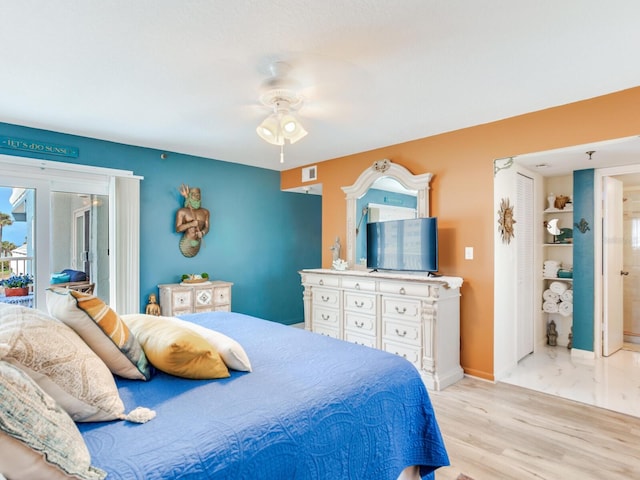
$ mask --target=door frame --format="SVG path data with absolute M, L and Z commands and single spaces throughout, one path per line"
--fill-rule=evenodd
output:
M 34 227 L 35 239 L 34 246 L 38 259 L 35 265 L 36 284 L 35 297 L 37 309 L 46 310 L 45 290 L 49 283 L 51 271 L 50 266 L 50 243 L 49 232 L 52 227 L 49 213 L 51 191 L 59 191 L 108 195 L 109 201 L 109 233 L 109 267 L 110 275 L 109 296 L 110 306 L 120 313 L 137 313 L 140 309 L 139 275 L 140 183 L 143 177 L 135 175 L 130 171 L 14 156 L 0 154 L 0 170 L 4 183 L 29 188 L 36 188 L 36 207 L 38 212 Z
M 603 301 L 604 289 L 602 272 L 603 258 L 603 244 L 602 240 L 603 230 L 602 225 L 604 196 L 603 195 L 603 177 L 630 174 L 640 174 L 640 164 L 595 169 L 594 178 L 594 232 L 595 246 L 594 250 L 595 256 L 594 263 L 596 270 L 594 277 L 594 290 L 595 294 L 594 303 L 594 341 L 593 350 L 595 358 L 599 358 L 603 357 L 603 344 L 602 340 L 603 320 Z

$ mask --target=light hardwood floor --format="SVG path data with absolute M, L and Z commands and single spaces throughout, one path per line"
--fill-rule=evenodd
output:
M 617 480 L 640 479 L 640 418 L 630 416 L 504 383 L 495 384 L 465 376 L 464 379 L 440 392 L 429 392 L 451 461 L 451 466 L 436 471 L 436 480 L 455 480 L 462 472 L 476 480 L 510 479 L 527 480 Z

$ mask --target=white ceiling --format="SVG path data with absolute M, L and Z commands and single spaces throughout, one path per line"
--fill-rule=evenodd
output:
M 0 0 L 1 16 L 0 121 L 279 170 L 304 165 L 597 96 L 640 85 L 640 65 L 634 53 L 640 43 L 640 2 L 634 0 L 219 0 Z M 279 164 L 279 149 L 256 136 L 255 127 L 270 112 L 257 101 L 272 61 L 286 61 L 292 65 L 291 79 L 297 81 L 306 101 L 298 113 L 309 135 L 285 150 L 285 164 Z

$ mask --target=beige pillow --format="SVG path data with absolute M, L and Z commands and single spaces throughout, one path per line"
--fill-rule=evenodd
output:
M 50 315 L 72 328 L 91 348 L 105 363 L 113 373 L 125 378 L 141 380 L 148 380 L 150 376 L 150 370 L 146 357 L 140 344 L 117 313 L 96 296 L 62 288 L 49 288 L 46 292 L 47 307 Z
M 228 368 L 239 371 L 251 372 L 252 368 L 249 358 L 242 346 L 235 340 L 221 333 L 191 322 L 174 317 L 155 316 L 155 317 L 189 329 L 197 333 L 207 340 L 218 352 Z M 121 316 L 124 322 L 128 323 L 132 317 L 147 316 L 146 314 L 129 314 Z
M 90 454 L 76 425 L 65 411 L 25 373 L 18 368 L 4 361 L 0 361 L 0 438 L 0 472 L 10 480 L 54 479 L 99 480 L 106 477 L 106 472 L 91 466 Z
M 0 358 L 18 367 L 29 375 L 46 392 L 55 399 L 66 412 L 77 422 L 104 421 L 122 418 L 124 411 L 124 405 L 118 394 L 117 388 L 112 374 L 103 362 L 71 328 L 36 309 L 0 303 Z
M 225 378 L 230 376 L 227 367 L 216 350 L 200 335 L 184 327 L 171 323 L 152 315 L 129 317 L 126 321 L 129 327 L 141 344 L 148 359 L 156 368 L 170 374 L 181 377 L 195 379 L 204 379 Z

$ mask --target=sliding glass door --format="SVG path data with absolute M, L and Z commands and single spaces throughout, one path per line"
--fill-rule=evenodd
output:
M 46 311 L 45 293 L 55 275 L 65 270 L 82 273 L 95 285 L 94 293 L 121 313 L 134 313 L 139 311 L 139 178 L 130 172 L 96 167 L 90 167 L 0 155 L 0 193 L 9 189 L 16 196 L 9 207 L 0 206 L 0 213 L 8 213 L 12 222 L 24 224 L 25 237 L 24 250 L 26 254 L 25 267 L 34 277 L 31 302 L 32 306 Z M 0 265 L 4 265 L 11 260 L 1 258 Z M 2 269 L 0 275 L 6 275 L 11 270 Z M 5 207 L 11 212 L 2 212 Z

